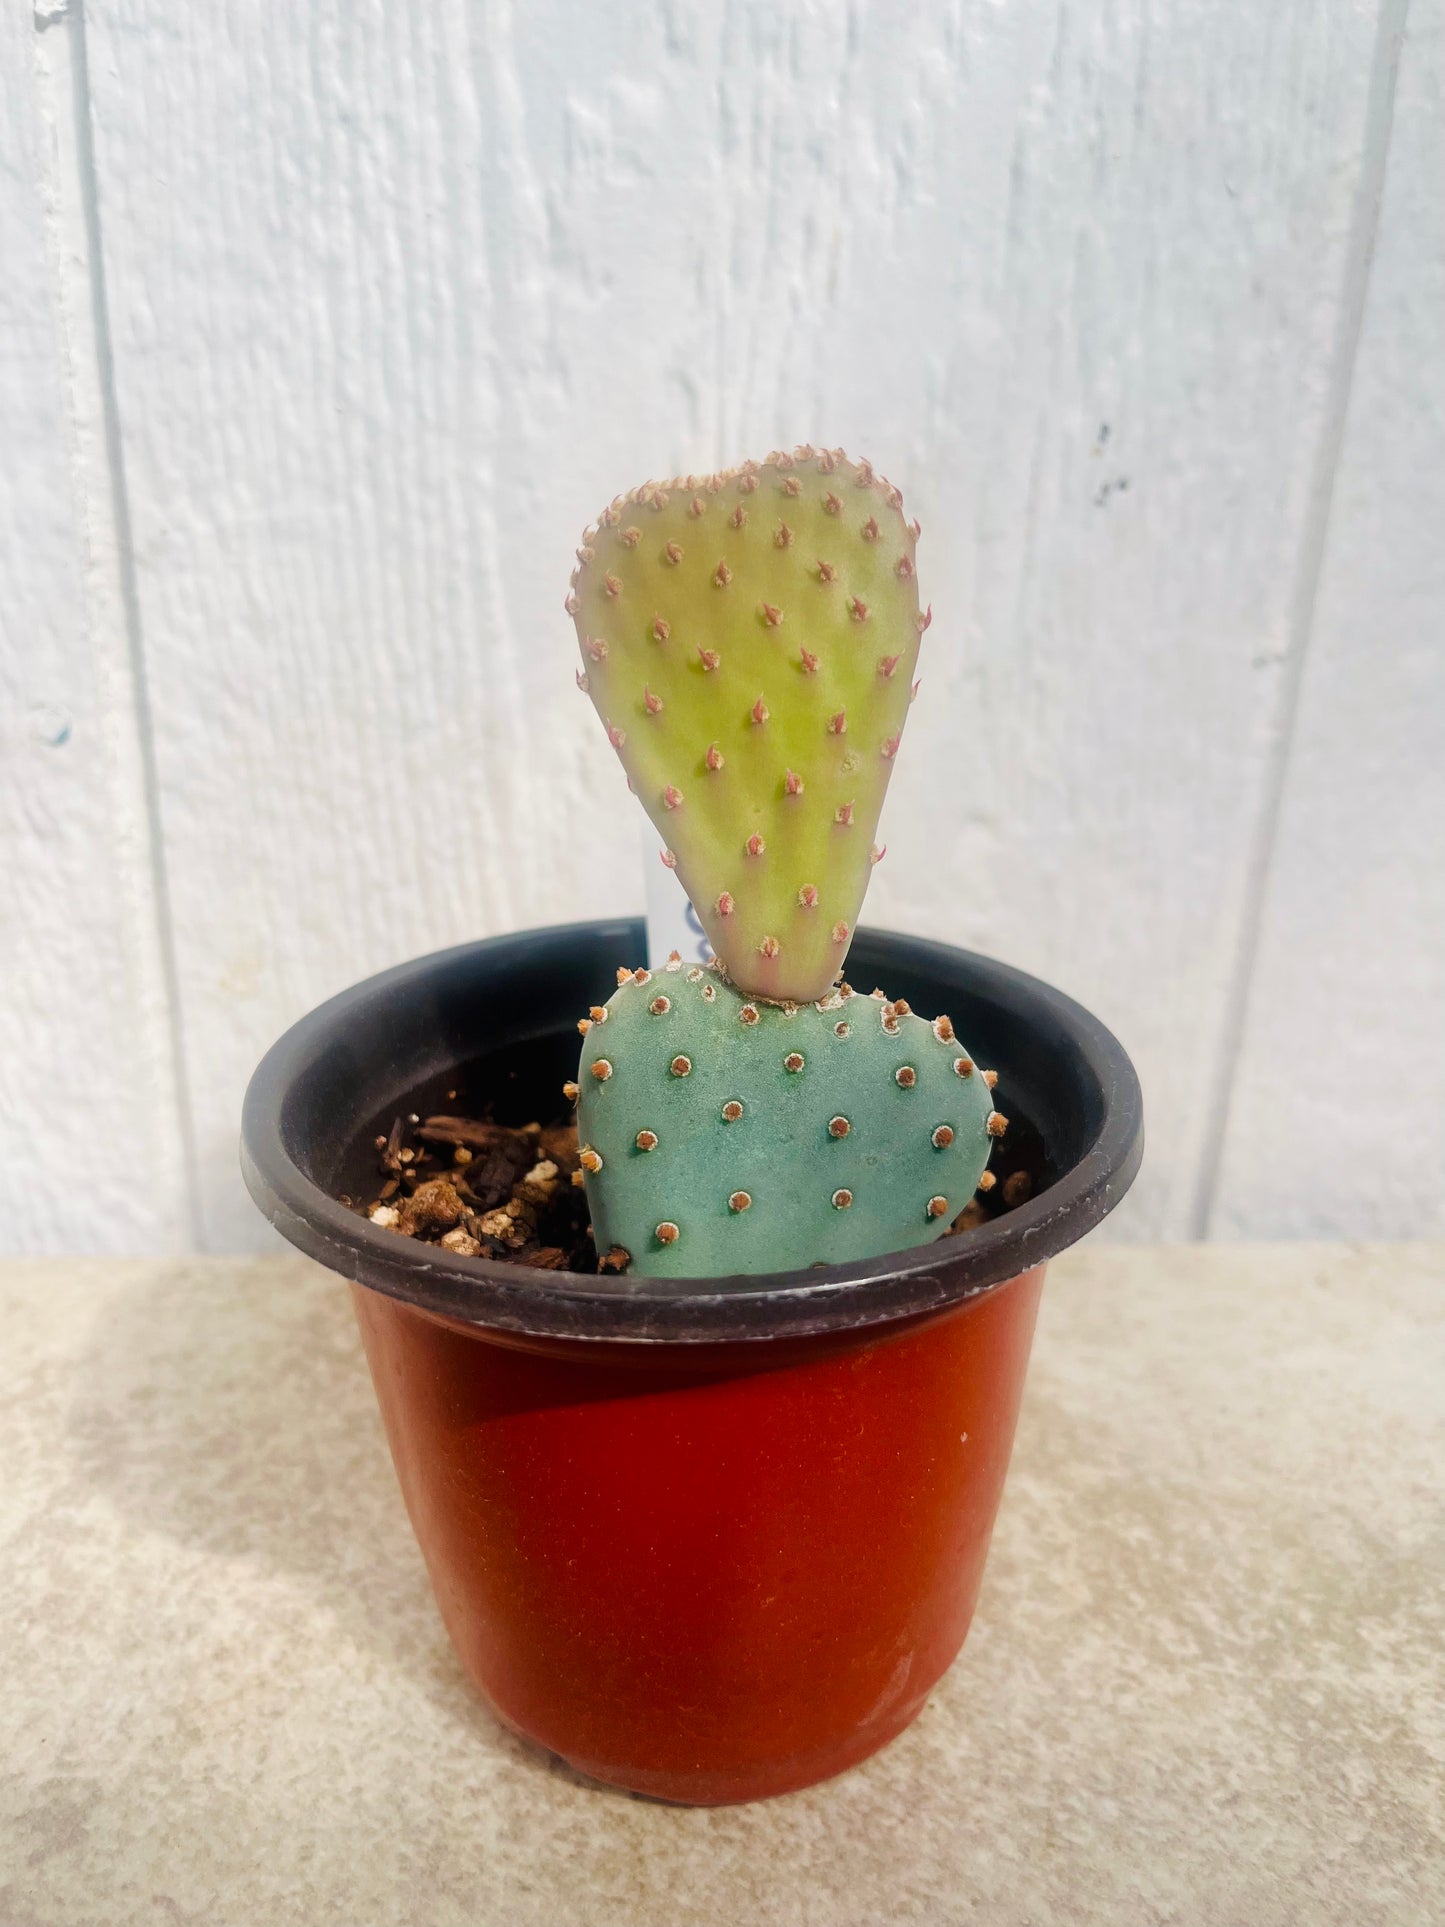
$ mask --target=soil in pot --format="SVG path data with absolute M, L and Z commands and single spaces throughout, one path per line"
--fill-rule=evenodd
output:
M 493 1098 L 475 1100 L 455 1084 L 443 1092 L 418 1091 L 384 1128 L 360 1132 L 344 1167 L 353 1190 L 339 1192 L 339 1201 L 397 1235 L 440 1245 L 451 1252 L 539 1269 L 591 1273 L 620 1269 L 626 1256 L 596 1251 L 578 1164 L 578 1136 L 572 1120 L 500 1122 Z M 984 1186 L 950 1225 L 951 1235 L 971 1229 L 1023 1203 L 1047 1178 L 1041 1140 L 1023 1119 L 1006 1147 L 998 1147 Z M 489 1061 L 477 1067 L 476 1083 L 491 1091 L 507 1083 L 506 1069 Z

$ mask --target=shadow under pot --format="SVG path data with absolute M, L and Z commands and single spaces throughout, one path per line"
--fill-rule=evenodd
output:
M 289 1241 L 348 1278 L 401 1488 L 447 1627 L 464 1667 L 500 1720 L 592 1778 L 660 1798 L 698 1804 L 751 1800 L 807 1786 L 861 1761 L 906 1727 L 961 1647 L 974 1608 L 1010 1454 L 1046 1260 L 1078 1239 L 1124 1195 L 1143 1154 L 1138 1080 L 1118 1042 L 1078 1004 L 1022 972 L 946 945 L 863 930 L 849 953 L 849 980 L 952 1018 L 1007 1091 L 1010 1157 L 1028 1178 L 1029 1200 L 973 1230 L 894 1256 L 790 1273 L 690 1280 L 529 1270 L 399 1238 L 337 1201 L 374 1162 L 373 1141 L 397 1113 L 437 1111 L 449 1093 L 507 1123 L 549 1117 L 577 1058 L 575 1015 L 644 950 L 643 926 L 625 919 L 520 933 L 410 962 L 343 993 L 301 1021 L 272 1048 L 251 1080 L 243 1122 L 243 1170 L 254 1200 Z

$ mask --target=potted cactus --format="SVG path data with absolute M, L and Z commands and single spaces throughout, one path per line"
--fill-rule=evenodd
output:
M 1138 1088 L 1123 1051 L 1086 1011 L 1021 973 L 944 946 L 856 931 L 886 784 L 902 738 L 921 635 L 915 544 L 897 489 L 840 451 L 801 449 L 708 477 L 645 485 L 616 500 L 586 534 L 569 592 L 588 692 L 712 944 L 710 962 L 639 963 L 640 928 L 624 922 L 521 934 L 407 964 L 324 1005 L 273 1046 L 247 1093 L 242 1162 L 254 1196 L 288 1238 L 353 1279 L 356 1308 L 401 1485 L 461 1662 L 502 1720 L 595 1778 L 676 1801 L 751 1799 L 811 1783 L 863 1758 L 905 1727 L 959 1648 L 972 1611 L 1012 1440 L 1044 1262 L 1110 1209 L 1136 1171 L 1142 1142 Z M 421 1116 L 464 1085 L 496 1112 L 539 1114 L 562 1079 L 577 1125 L 529 1123 L 539 1155 L 506 1213 L 467 1218 L 462 1179 L 416 1182 L 388 1115 Z M 596 1263 L 539 1271 L 506 1263 L 571 1166 L 589 1211 Z M 349 1207 L 373 1144 L 414 1187 L 405 1206 Z M 985 1061 L 998 1064 L 1015 1170 L 996 1187 L 989 1157 L 1008 1129 Z M 1019 1205 L 986 1221 L 974 1194 Z M 432 1133 L 470 1157 L 453 1119 Z

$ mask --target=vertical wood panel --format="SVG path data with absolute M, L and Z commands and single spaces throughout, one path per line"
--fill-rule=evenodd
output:
M 319 996 L 392 959 L 466 935 L 640 904 L 629 803 L 584 705 L 573 700 L 561 595 L 577 530 L 619 484 L 801 438 L 845 441 L 899 479 L 924 522 L 923 584 L 938 613 L 869 914 L 995 951 L 1063 982 L 1115 1024 L 1140 1061 L 1150 1108 L 1151 1154 L 1124 1228 L 1152 1235 L 1184 1230 L 1202 1136 L 1312 462 L 1324 420 L 1375 24 L 1372 7 L 1126 0 L 1113 6 L 575 4 L 173 9 L 153 0 L 99 0 L 92 13 L 92 72 L 115 340 L 209 1243 L 248 1243 L 255 1229 L 233 1173 L 236 1116 L 247 1070 L 277 1030 Z
M 0 8 L 0 873 L 0 1162 L 6 1177 L 0 1251 L 115 1251 L 184 1248 L 190 1232 L 125 628 L 118 590 L 109 472 L 101 425 L 88 256 L 74 137 L 70 25 L 43 8 Z
M 1384 196 L 1317 607 L 1222 1167 L 1209 1228 L 1218 1235 L 1250 1235 L 1263 1223 L 1276 1233 L 1407 1239 L 1445 1234 L 1445 540 L 1445 3 L 1413 0 L 1400 65 Z

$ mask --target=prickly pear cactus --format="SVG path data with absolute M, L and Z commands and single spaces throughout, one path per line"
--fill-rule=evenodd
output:
M 816 1002 L 783 1006 L 751 1002 L 716 970 L 672 962 L 664 970 L 619 973 L 619 989 L 585 1020 L 577 1100 L 581 1164 L 599 1253 L 626 1252 L 633 1273 L 660 1276 L 712 1276 L 775 1271 L 879 1255 L 931 1242 L 973 1196 L 1005 1119 L 993 1109 L 991 1074 L 977 1068 L 946 1017 L 929 1023 L 906 1007 L 839 987 Z
M 586 534 L 566 605 L 576 621 L 583 661 L 578 683 L 588 692 L 716 951 L 739 988 L 773 1000 L 821 998 L 840 972 L 877 849 L 873 838 L 911 695 L 919 640 L 930 618 L 919 611 L 915 564 L 917 525 L 905 522 L 900 493 L 863 462 L 807 447 L 715 475 L 645 485 L 616 500 Z

